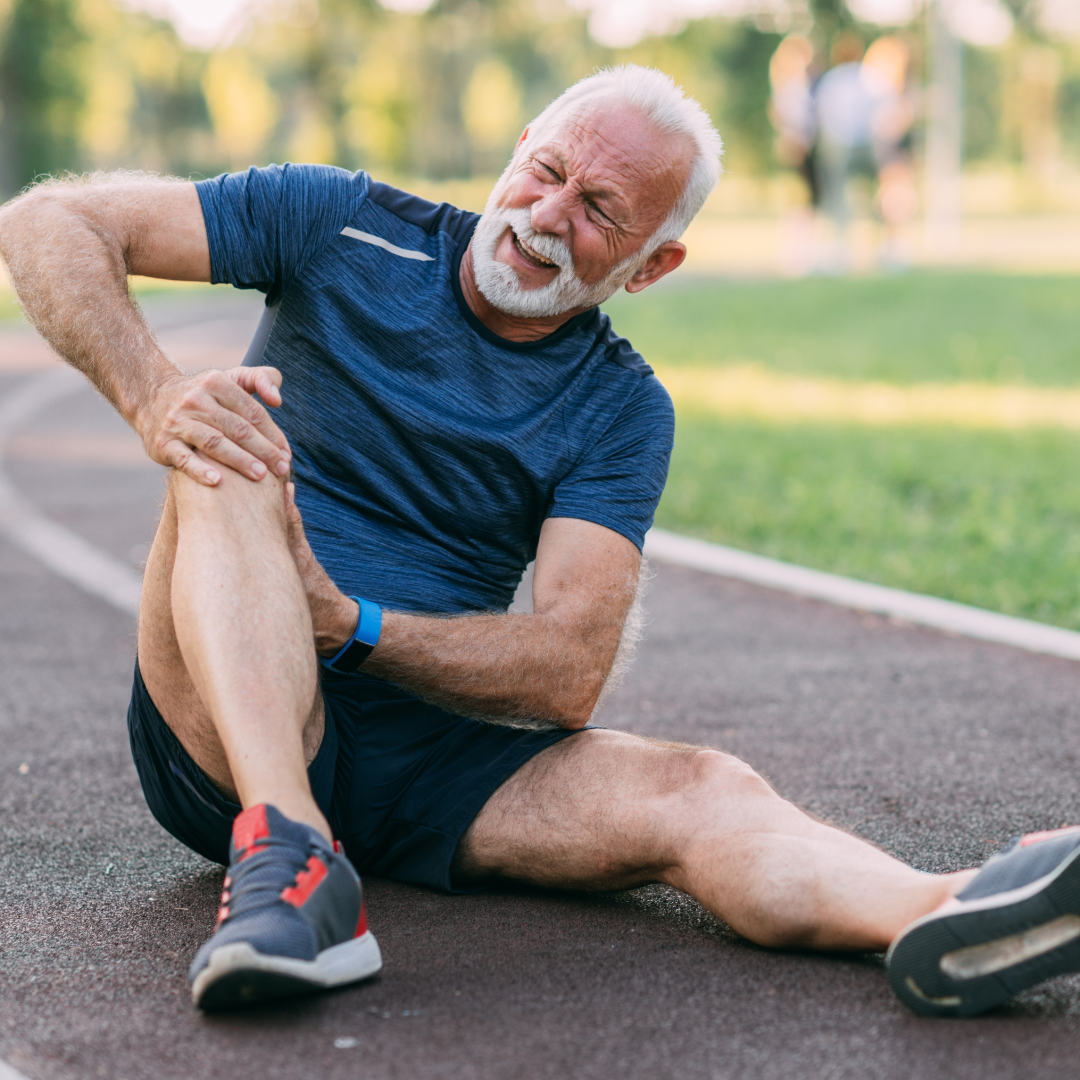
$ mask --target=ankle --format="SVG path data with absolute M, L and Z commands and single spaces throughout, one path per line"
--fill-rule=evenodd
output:
M 275 797 L 259 798 L 242 801 L 245 809 L 255 805 L 266 804 L 273 806 L 279 813 L 292 821 L 309 826 L 319 832 L 328 842 L 333 843 L 334 839 L 332 831 L 326 819 L 312 798 L 294 797 L 279 795 Z

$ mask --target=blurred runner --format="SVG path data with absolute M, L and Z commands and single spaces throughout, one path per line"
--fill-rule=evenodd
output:
M 907 85 L 911 51 L 899 36 L 889 35 L 876 40 L 869 48 L 863 62 L 861 75 L 865 84 L 878 89 L 879 97 L 872 123 L 873 152 L 878 171 L 877 209 L 885 228 L 885 240 L 878 254 L 879 263 L 885 268 L 900 269 L 910 265 L 911 257 L 902 230 L 914 217 L 919 207 L 911 158 L 911 132 L 915 111 Z
M 771 59 L 769 72 L 771 86 L 770 117 L 777 131 L 776 156 L 781 165 L 794 169 L 806 183 L 808 204 L 794 212 L 787 221 L 781 255 L 782 268 L 787 273 L 797 277 L 814 269 L 815 225 L 820 202 L 820 189 L 815 161 L 815 148 L 817 137 L 817 119 L 813 94 L 818 73 L 815 69 L 813 44 L 803 36 L 793 33 L 782 41 Z
M 855 33 L 844 33 L 834 44 L 831 57 L 833 66 L 820 80 L 816 89 L 815 100 L 819 139 L 815 160 L 822 197 L 823 209 L 834 225 L 835 236 L 821 269 L 840 274 L 849 268 L 851 261 L 848 234 L 852 213 L 848 189 L 850 179 L 855 175 L 875 173 L 871 149 L 873 115 L 877 104 L 873 91 L 862 78 L 863 42 Z
M 904 42 L 892 35 L 876 40 L 864 60 L 862 40 L 855 34 L 843 34 L 837 41 L 831 54 L 835 66 L 820 79 L 814 97 L 819 135 L 816 159 L 823 209 L 834 225 L 835 237 L 821 269 L 839 274 L 851 266 L 849 235 L 852 211 L 848 182 L 857 175 L 866 175 L 879 181 L 877 205 L 888 234 L 879 256 L 883 264 L 893 267 L 905 264 L 897 230 L 915 214 L 915 199 L 908 140 L 914 113 L 905 93 L 909 54 Z

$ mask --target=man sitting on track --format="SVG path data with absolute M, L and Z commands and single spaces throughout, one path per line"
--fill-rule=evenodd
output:
M 681 265 L 686 250 L 678 239 L 718 179 L 720 140 L 704 112 L 660 73 L 631 66 L 583 79 L 527 127 L 481 218 L 330 167 L 285 165 L 193 183 L 128 176 L 42 184 L 0 213 L 0 247 L 26 312 L 61 355 L 89 376 L 142 437 L 151 458 L 172 468 L 161 521 L 146 570 L 129 729 L 136 764 L 152 814 L 174 837 L 228 868 L 217 928 L 191 964 L 194 1002 L 206 1009 L 362 979 L 381 965 L 354 868 L 446 891 L 467 891 L 499 878 L 577 889 L 620 889 L 660 881 L 686 891 L 739 932 L 762 945 L 890 951 L 890 981 L 914 1010 L 942 1014 L 980 1011 L 1046 975 L 1079 967 L 1078 829 L 1024 838 L 980 871 L 938 876 L 918 872 L 863 841 L 807 816 L 731 755 L 587 726 L 615 663 L 637 592 L 641 545 L 663 487 L 673 436 L 672 404 L 649 368 L 596 307 L 621 287 L 637 293 Z M 164 356 L 127 293 L 127 274 L 232 284 L 265 292 L 268 312 L 247 367 L 185 375 Z M 535 556 L 532 614 L 505 613 L 524 566 Z

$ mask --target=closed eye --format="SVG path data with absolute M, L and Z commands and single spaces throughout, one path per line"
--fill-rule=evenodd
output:
M 596 203 L 590 201 L 588 205 L 591 211 L 597 215 L 602 221 L 602 223 L 609 225 L 614 225 L 613 220 L 608 215 L 604 213 Z

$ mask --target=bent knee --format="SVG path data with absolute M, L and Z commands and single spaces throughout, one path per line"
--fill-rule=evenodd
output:
M 731 796 L 741 798 L 780 798 L 769 783 L 748 764 L 730 754 L 717 750 L 703 749 L 695 751 L 689 763 L 691 789 L 714 795 Z
M 181 514 L 186 510 L 232 512 L 233 508 L 242 506 L 256 508 L 285 524 L 286 514 L 284 491 L 285 480 L 269 474 L 258 480 L 254 480 L 219 462 L 214 462 L 214 466 L 220 474 L 221 480 L 213 487 L 203 484 L 177 469 L 170 470 L 169 489 Z

